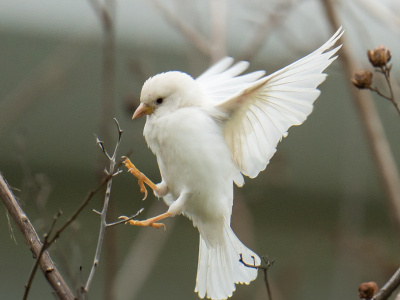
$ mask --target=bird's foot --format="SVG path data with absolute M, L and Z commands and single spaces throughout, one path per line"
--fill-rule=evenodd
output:
M 156 185 L 141 172 L 140 172 L 130 160 L 128 157 L 125 157 L 124 163 L 126 167 L 128 170 L 128 172 L 135 176 L 138 180 L 139 187 L 141 192 L 145 194 L 143 199 L 144 201 L 147 197 L 148 193 L 146 188 L 144 184 L 145 183 L 151 188 L 154 190 L 157 188 Z
M 131 225 L 138 226 L 142 226 L 147 227 L 145 226 L 153 227 L 158 229 L 162 227 L 163 227 L 165 231 L 166 227 L 165 226 L 163 223 L 156 223 L 159 221 L 168 217 L 174 216 L 173 215 L 173 214 L 169 212 L 167 212 L 157 216 L 143 221 L 129 220 L 129 218 L 125 216 L 120 216 L 119 219 L 123 219 L 127 221 L 126 223 L 128 223 Z
M 166 228 L 165 225 L 166 224 L 160 223 L 151 222 L 151 219 L 146 220 L 142 221 L 133 220 L 129 220 L 129 218 L 125 216 L 120 216 L 119 219 L 122 219 L 127 220 L 125 224 L 127 224 L 127 223 L 134 226 L 151 227 L 159 229 L 159 228 L 163 227 L 165 231 Z

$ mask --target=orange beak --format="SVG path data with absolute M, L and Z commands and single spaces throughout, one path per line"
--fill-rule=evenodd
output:
M 153 107 L 147 104 L 141 103 L 134 113 L 132 117 L 132 119 L 136 119 L 149 114 L 153 113 Z

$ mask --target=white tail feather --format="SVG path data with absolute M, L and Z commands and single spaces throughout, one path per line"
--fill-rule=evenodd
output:
M 241 283 L 248 284 L 257 277 L 257 269 L 244 266 L 239 260 L 242 253 L 243 260 L 248 264 L 254 264 L 259 265 L 261 261 L 259 256 L 245 246 L 236 236 L 230 227 L 225 224 L 223 232 L 223 237 L 218 245 L 211 246 L 209 243 L 208 246 L 200 234 L 199 257 L 198 268 L 195 291 L 201 299 L 205 297 L 216 300 L 225 299 L 232 296 L 236 288 L 234 283 Z

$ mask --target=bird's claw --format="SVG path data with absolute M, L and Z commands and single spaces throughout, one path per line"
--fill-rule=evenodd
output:
M 144 184 L 144 183 L 147 178 L 144 174 L 139 171 L 130 160 L 128 157 L 125 157 L 124 163 L 126 167 L 128 170 L 128 172 L 135 176 L 138 180 L 138 182 L 140 189 L 141 192 L 144 193 L 144 198 L 141 200 L 145 200 L 147 198 L 148 194 L 147 190 Z
M 129 224 L 133 226 L 150 227 L 152 227 L 158 229 L 162 227 L 166 230 L 165 224 L 152 222 L 150 220 L 146 220 L 142 221 L 132 220 L 125 216 L 121 216 L 117 219 L 121 219 L 126 220 L 125 224 Z
M 144 196 L 142 200 L 143 201 L 147 198 L 148 194 L 148 192 L 144 184 L 143 180 L 140 180 L 139 178 L 138 183 L 140 188 L 140 192 L 145 194 L 144 195 Z

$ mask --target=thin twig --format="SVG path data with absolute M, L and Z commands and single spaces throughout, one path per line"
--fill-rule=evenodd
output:
M 386 99 L 390 100 L 393 104 L 400 115 L 400 105 L 398 101 L 396 101 L 391 83 L 390 77 L 391 65 L 384 65 L 386 66 L 382 66 L 379 71 L 384 75 L 389 88 L 390 96 L 386 96 L 379 92 L 378 93 L 378 89 L 375 90 L 378 94 Z
M 94 189 L 89 191 L 86 197 L 82 203 L 78 208 L 65 223 L 64 225 L 57 230 L 53 238 L 49 241 L 49 245 L 51 245 L 57 239 L 58 239 L 61 234 L 78 216 L 81 212 L 87 205 L 97 192 L 100 191 L 103 187 L 113 175 L 107 175 L 107 176 L 103 178 L 100 184 Z
M 141 214 L 144 210 L 144 208 L 142 208 L 136 212 L 137 213 L 127 219 L 122 220 L 111 223 L 107 223 L 106 226 L 106 227 L 110 227 L 121 224 L 125 224 L 128 222 L 126 221 L 132 220 Z
M 377 294 L 372 297 L 372 300 L 384 300 L 388 299 L 395 289 L 397 289 L 400 285 L 400 268 L 397 269 L 397 270 L 385 285 L 379 290 Z
M 269 283 L 267 272 L 269 268 L 273 265 L 274 261 L 274 260 L 271 261 L 268 259 L 269 258 L 264 256 L 262 257 L 264 261 L 266 264 L 266 266 L 256 265 L 255 264 L 255 260 L 253 265 L 248 264 L 245 262 L 244 262 L 242 254 L 239 254 L 240 258 L 239 261 L 244 265 L 247 267 L 256 269 L 260 269 L 263 270 L 264 276 L 264 280 L 267 292 L 268 298 L 270 300 L 272 300 L 272 295 Z
M 39 265 L 39 263 L 41 259 L 44 252 L 50 245 L 48 242 L 48 239 L 53 230 L 58 219 L 61 215 L 62 213 L 60 210 L 59 212 L 55 217 L 54 215 L 53 221 L 49 230 L 45 235 L 43 243 L 40 251 L 30 275 L 29 278 L 28 282 L 25 287 L 25 292 L 22 300 L 26 300 L 28 296 L 32 283 Z
M 393 100 L 394 96 L 394 95 L 390 80 L 390 77 L 391 65 L 386 65 L 380 68 L 382 69 L 380 71 L 383 73 L 388 84 L 390 95 L 390 96 Z
M 107 182 L 107 185 L 103 207 L 101 214 L 100 230 L 96 250 L 93 264 L 87 281 L 85 286 L 82 290 L 82 294 L 88 294 L 89 290 L 91 284 L 100 259 L 105 232 L 107 225 L 106 219 L 109 203 L 111 191 L 112 183 L 112 179 L 113 175 L 109 175 Z M 123 133 L 117 120 L 114 118 L 118 131 L 118 139 L 112 157 L 108 154 L 102 142 L 99 142 L 99 139 L 97 139 L 97 143 L 98 143 L 103 152 L 110 161 L 110 166 L 107 172 L 109 174 L 114 174 L 116 165 L 116 157 L 119 147 L 121 140 L 122 133 Z
M 377 93 L 380 96 L 390 101 L 392 101 L 392 98 L 391 97 L 384 94 L 376 87 L 369 87 L 368 89 L 372 91 Z

